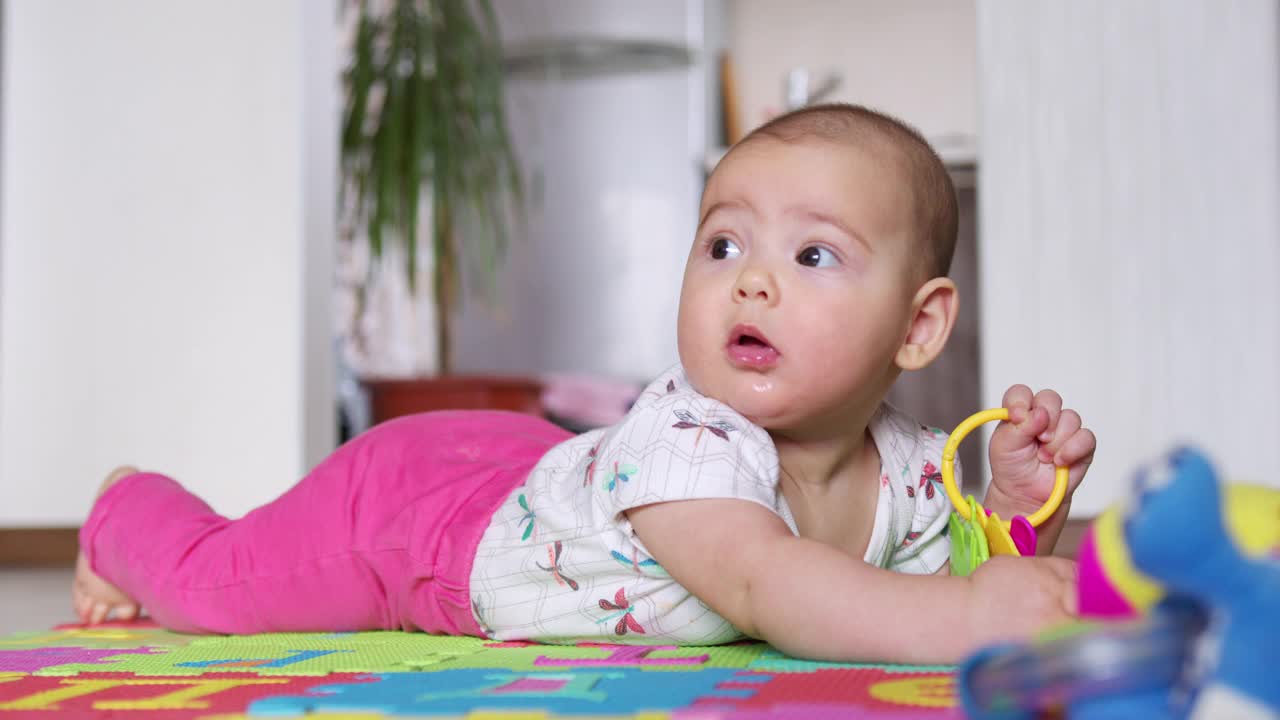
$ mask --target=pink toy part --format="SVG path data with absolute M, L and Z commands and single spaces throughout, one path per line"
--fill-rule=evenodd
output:
M 1094 527 L 1091 525 L 1083 535 L 1078 555 L 1078 611 L 1081 616 L 1106 618 L 1125 619 L 1137 617 L 1138 613 L 1132 605 L 1118 593 L 1102 567 L 1096 544 Z
M 1016 516 L 1011 520 L 1010 531 L 1011 537 L 1020 555 L 1025 557 L 1035 555 L 1038 543 L 1038 537 L 1034 528 L 1025 516 Z

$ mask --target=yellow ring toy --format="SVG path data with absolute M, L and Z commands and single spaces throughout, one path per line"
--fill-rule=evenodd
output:
M 954 472 L 955 459 L 959 444 L 975 428 L 988 422 L 1008 420 L 1008 410 L 1004 408 L 995 408 L 975 413 L 961 423 L 950 435 L 943 451 L 941 472 L 945 490 L 957 513 L 965 520 L 971 519 L 968 503 L 960 493 L 955 481 Z M 1038 527 L 1057 510 L 1065 495 L 1068 485 L 1068 467 L 1058 465 L 1056 469 L 1054 486 L 1050 496 L 1042 507 L 1026 519 L 1033 527 Z M 1006 527 L 1010 526 L 1010 521 L 1003 521 Z

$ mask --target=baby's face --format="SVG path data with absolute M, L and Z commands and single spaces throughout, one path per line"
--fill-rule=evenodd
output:
M 758 138 L 734 149 L 719 165 L 705 190 L 700 211 L 701 220 L 684 274 L 678 325 L 679 356 L 695 388 L 769 429 L 800 431 L 876 404 L 895 375 L 894 357 L 905 338 L 919 278 L 914 276 L 909 197 L 898 172 L 879 160 L 879 152 L 811 139 L 794 144 Z

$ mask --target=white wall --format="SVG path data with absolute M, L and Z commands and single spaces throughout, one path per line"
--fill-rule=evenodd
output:
M 325 109 L 334 107 L 334 10 L 328 3 L 131 0 L 126 2 L 11 0 L 3 5 L 2 223 L 0 227 L 0 526 L 79 524 L 101 477 L 114 465 L 128 462 L 168 472 L 202 493 L 220 511 L 236 515 L 286 489 L 333 441 L 328 299 L 333 180 L 316 179 L 332 167 L 333 156 L 316 137 L 337 135 Z
M 1094 513 L 1121 495 L 1133 466 L 1182 439 L 1209 449 L 1231 477 L 1280 485 L 1270 457 L 1280 430 L 1280 212 L 1280 129 L 1276 4 L 1270 0 L 1085 2 L 982 0 L 978 3 L 981 110 L 980 226 L 985 400 L 998 402 L 1002 388 L 1015 381 L 1058 387 L 1100 436 L 1097 462 L 1072 511 Z
M 739 91 L 744 131 L 756 126 L 784 108 L 786 75 L 792 68 L 806 67 L 816 76 L 833 69 L 843 75 L 843 85 L 828 99 L 860 103 L 895 114 L 941 145 L 949 135 L 960 135 L 972 140 L 977 127 L 975 0 L 837 0 L 729 0 L 729 48 Z

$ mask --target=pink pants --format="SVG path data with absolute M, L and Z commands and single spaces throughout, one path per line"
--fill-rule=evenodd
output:
M 440 412 L 404 417 L 379 425 L 341 447 L 284 495 L 236 520 L 228 520 L 166 476 L 141 472 L 118 481 L 98 499 L 80 533 L 80 543 L 95 572 L 138 601 L 158 623 L 177 631 L 227 633 L 401 629 L 434 633 L 480 635 L 469 600 L 469 578 L 477 545 L 494 511 L 549 449 L 571 435 L 534 416 L 495 412 Z

